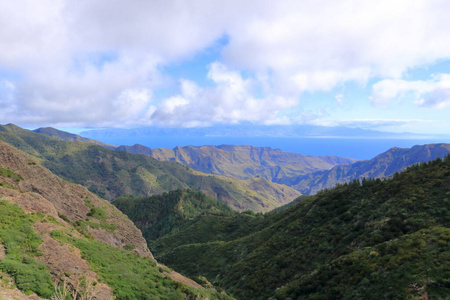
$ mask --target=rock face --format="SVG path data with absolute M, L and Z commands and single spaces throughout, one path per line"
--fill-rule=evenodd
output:
M 99 208 L 105 214 L 104 219 L 105 223 L 115 227 L 115 231 L 96 230 L 93 236 L 98 240 L 118 248 L 122 248 L 127 245 L 131 245 L 135 247 L 133 251 L 142 256 L 152 256 L 141 233 L 129 219 L 108 202 L 99 198 L 81 185 L 72 184 L 59 178 L 25 154 L 4 142 L 0 142 L 0 167 L 11 171 L 20 176 L 21 180 L 0 176 L 0 181 L 11 188 L 0 187 L 0 194 L 4 199 L 17 204 L 26 212 L 37 212 L 49 215 L 67 224 L 66 220 L 71 222 L 86 221 L 94 208 Z

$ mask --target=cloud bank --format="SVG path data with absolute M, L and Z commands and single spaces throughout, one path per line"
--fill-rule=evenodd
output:
M 329 1 L 171 1 L 140 1 L 104 0 L 94 1 L 43 0 L 38 2 L 30 0 L 15 0 L 0 3 L 0 58 L 0 119 L 25 124 L 63 124 L 67 126 L 132 126 L 150 124 L 164 126 L 204 126 L 214 123 L 238 123 L 244 121 L 281 124 L 291 122 L 287 116 L 290 109 L 302 107 L 301 95 L 305 92 L 327 91 L 349 82 L 365 85 L 371 79 L 380 79 L 373 87 L 371 101 L 375 107 L 387 107 L 392 99 L 402 94 L 414 93 L 415 105 L 440 109 L 449 106 L 448 75 L 443 74 L 429 80 L 408 82 L 402 77 L 409 70 L 450 58 L 450 1 L 359 1 L 351 0 Z M 187 78 L 171 78 L 179 83 L 179 88 L 166 98 L 155 97 L 157 91 L 168 83 L 164 67 L 194 58 L 226 36 L 216 61 L 210 62 L 207 78 L 210 85 L 205 86 Z

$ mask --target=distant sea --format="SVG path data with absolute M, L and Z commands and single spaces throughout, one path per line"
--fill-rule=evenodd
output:
M 152 148 L 173 148 L 177 146 L 185 146 L 190 145 L 195 146 L 228 144 L 229 145 L 251 145 L 261 147 L 270 147 L 274 149 L 278 148 L 284 151 L 316 156 L 333 155 L 359 159 L 370 159 L 383 152 L 393 147 L 409 148 L 415 145 L 420 145 L 434 143 L 450 143 L 450 140 L 422 139 L 365 139 L 343 138 L 296 138 L 274 137 L 201 137 L 197 136 L 191 137 L 182 136 L 178 137 L 170 136 L 171 137 L 151 136 L 144 137 L 140 136 L 121 137 L 107 136 L 94 138 L 105 143 L 116 145 L 129 145 L 140 144 Z

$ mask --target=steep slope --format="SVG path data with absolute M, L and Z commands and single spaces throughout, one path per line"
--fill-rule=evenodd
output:
M 221 285 L 240 299 L 444 299 L 450 295 L 448 280 L 450 274 L 450 155 L 444 161 L 440 159 L 412 167 L 388 180 L 372 179 L 348 183 L 307 198 L 286 210 L 262 216 L 244 218 L 240 215 L 231 217 L 210 215 L 197 218 L 193 224 L 157 240 L 154 248 L 156 257 L 185 273 L 194 276 L 205 276 L 214 283 Z M 226 224 L 240 224 L 234 228 Z
M 100 146 L 87 143 L 80 143 L 63 141 L 41 134 L 26 130 L 13 125 L 0 126 L 0 139 L 35 157 L 46 167 L 59 176 L 76 183 L 86 186 L 89 190 L 106 199 L 111 200 L 121 195 L 130 194 L 141 196 L 149 196 L 177 189 L 191 189 L 200 190 L 237 210 L 251 209 L 257 211 L 266 211 L 287 203 L 300 195 L 296 190 L 283 185 L 279 185 L 260 178 L 243 181 L 218 176 L 208 175 L 192 170 L 176 162 L 168 162 L 158 161 L 148 156 L 131 154 L 121 151 L 112 151 Z
M 294 153 L 284 152 L 279 149 L 272 149 L 268 147 L 257 147 L 246 145 L 237 146 L 233 145 L 207 146 L 196 147 L 192 146 L 178 147 L 171 149 L 153 149 L 140 145 L 132 146 L 119 146 L 116 150 L 123 150 L 132 153 L 147 155 L 162 161 L 176 161 L 202 172 L 210 174 L 224 175 L 232 178 L 245 179 L 257 176 L 260 176 L 274 182 L 278 182 L 284 178 L 288 178 L 297 176 L 315 171 L 330 169 L 336 165 L 353 163 L 359 160 L 329 155 L 318 157 L 305 155 Z
M 80 185 L 71 184 L 59 178 L 30 158 L 4 142 L 0 142 L 0 167 L 11 172 L 17 176 L 8 177 L 8 171 L 3 171 L 0 175 L 4 184 L 3 188 L 10 187 L 9 189 L 2 189 L 2 198 L 13 203 L 20 202 L 25 211 L 30 211 L 46 213 L 56 218 L 62 218 L 70 222 L 89 227 L 89 233 L 101 241 L 117 247 L 122 248 L 126 245 L 134 245 L 135 252 L 143 256 L 152 256 L 148 250 L 140 232 L 128 218 L 117 210 L 114 206 L 96 196 Z M 98 224 L 95 229 L 92 223 L 85 223 L 92 217 Z M 107 230 L 114 228 L 112 232 Z
M 323 189 L 331 188 L 338 184 L 352 181 L 356 179 L 371 178 L 381 178 L 390 176 L 396 172 L 401 171 L 407 167 L 418 163 L 430 161 L 439 157 L 444 158 L 450 151 L 450 144 L 429 144 L 425 145 L 418 145 L 411 148 L 392 148 L 370 160 L 357 162 L 353 164 L 337 166 L 327 171 L 318 171 L 303 175 L 293 178 L 281 180 L 280 182 L 292 187 L 304 194 L 313 194 Z
M 198 191 L 188 190 L 177 190 L 159 195 L 148 197 L 142 197 L 124 196 L 116 199 L 111 203 L 132 219 L 135 224 L 142 232 L 145 239 L 150 242 L 160 237 L 179 230 L 191 222 L 195 218 L 201 215 L 209 214 L 227 216 L 237 215 L 237 213 L 225 205 L 213 199 Z
M 156 263 L 152 257 L 140 232 L 129 219 L 108 202 L 99 198 L 80 185 L 71 184 L 57 177 L 34 160 L 10 145 L 0 142 L 0 295 L 5 299 L 70 299 L 114 299 L 152 299 L 156 298 L 173 299 L 230 299 L 230 297 L 211 291 L 190 287 L 170 279 L 175 273 L 169 269 Z

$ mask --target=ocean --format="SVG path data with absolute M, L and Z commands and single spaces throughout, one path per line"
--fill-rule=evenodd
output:
M 370 159 L 383 152 L 393 147 L 409 148 L 415 145 L 420 145 L 434 143 L 450 143 L 450 140 L 422 139 L 365 139 L 343 138 L 295 138 L 273 137 L 201 137 L 197 136 L 191 137 L 184 136 L 174 137 L 149 136 L 145 137 L 140 136 L 118 137 L 109 136 L 96 139 L 108 144 L 119 145 L 129 145 L 140 144 L 152 148 L 173 148 L 177 146 L 185 146 L 190 145 L 195 146 L 228 144 L 229 145 L 251 145 L 259 147 L 270 147 L 274 149 L 278 148 L 284 151 L 316 156 L 333 155 L 359 159 Z

